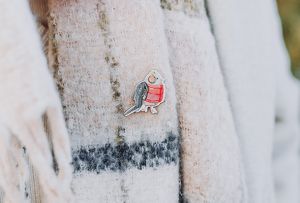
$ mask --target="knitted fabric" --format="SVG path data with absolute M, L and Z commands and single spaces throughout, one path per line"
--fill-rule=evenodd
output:
M 277 20 L 274 24 L 273 39 L 274 43 L 277 42 L 273 49 L 273 58 L 275 58 L 274 65 L 276 72 L 276 107 L 275 128 L 273 152 L 273 165 L 272 163 L 273 172 L 275 195 L 275 199 L 277 203 L 298 203 L 300 200 L 299 190 L 300 186 L 299 177 L 300 179 L 299 168 L 299 103 L 299 82 L 294 79 L 289 71 L 290 63 L 287 52 L 282 39 L 280 20 L 278 14 L 272 19 Z M 277 9 L 273 7 L 274 14 L 277 14 Z
M 49 0 L 49 2 L 32 0 L 31 5 L 41 33 L 48 62 L 62 99 L 64 113 L 72 147 L 73 181 L 72 186 L 76 202 L 200 202 L 213 203 L 248 202 L 247 192 L 249 192 L 249 202 L 273 202 L 272 172 L 275 176 L 276 199 L 280 202 L 298 202 L 297 168 L 298 130 L 297 116 L 294 110 L 297 106 L 297 96 L 284 90 L 298 91 L 284 67 L 288 64 L 282 44 L 277 43 L 281 38 L 274 10 L 274 4 L 267 0 L 251 3 L 231 1 L 226 2 L 208 1 L 208 13 L 211 19 L 207 18 L 204 2 L 199 0 L 89 0 Z M 12 0 L 8 3 L 0 0 L 0 19 L 4 32 L 0 31 L 0 51 L 5 54 L 0 59 L 0 167 L 0 185 L 4 192 L 4 202 L 71 202 L 69 187 L 71 178 L 69 142 L 58 98 L 46 67 L 46 63 L 27 3 Z M 132 106 L 135 87 L 152 68 L 158 70 L 166 81 L 166 100 L 157 108 L 158 114 L 136 113 L 124 118 L 123 111 Z M 276 129 L 274 151 L 272 156 L 273 129 Z M 33 164 L 28 167 L 24 150 Z M 230 105 L 225 87 L 228 86 Z M 246 186 L 244 180 L 244 164 L 246 175 Z M 244 12 L 235 12 L 245 7 Z M 53 166 L 58 172 L 58 176 L 54 173 Z M 275 171 L 271 170 L 272 158 L 273 164 Z M 221 67 L 225 78 L 224 85 Z M 274 126 L 275 112 L 277 118 Z
M 179 192 L 178 128 L 175 93 L 171 70 L 169 64 L 166 39 L 164 33 L 163 19 L 159 1 L 148 0 L 138 1 L 126 0 L 122 1 L 112 0 L 70 1 L 52 0 L 49 5 L 52 54 L 57 57 L 54 64 L 54 74 L 61 94 L 67 126 L 70 133 L 73 153 L 74 176 L 73 187 L 75 199 L 79 202 L 178 202 Z M 166 101 L 157 108 L 159 114 L 155 115 L 149 113 L 139 113 L 124 117 L 124 110 L 133 105 L 133 96 L 136 85 L 141 81 L 151 69 L 157 69 L 166 81 Z
M 276 69 L 277 76 L 276 105 L 275 133 L 274 138 L 273 161 L 272 165 L 273 169 L 275 196 L 277 203 L 283 203 L 287 202 L 292 203 L 299 203 L 299 157 L 298 153 L 299 147 L 299 120 L 298 116 L 299 112 L 299 89 L 298 85 L 290 75 L 288 71 L 285 58 L 282 58 L 281 62 L 281 66 L 277 66 L 277 71 Z
M 208 0 L 208 8 L 224 75 L 225 79 L 225 83 L 228 88 L 231 103 L 238 134 L 240 139 L 244 163 L 245 163 L 246 180 L 249 193 L 249 202 L 261 203 L 270 202 L 274 202 L 272 159 L 273 141 L 274 136 L 275 104 L 275 95 L 276 91 L 278 95 L 277 99 L 283 96 L 282 90 L 277 91 L 276 88 L 276 82 L 285 87 L 289 86 L 293 88 L 284 70 L 288 68 L 287 60 L 279 27 L 279 20 L 276 11 L 274 1 L 270 0 L 240 1 L 236 0 L 223 1 L 219 0 Z M 296 139 L 296 135 L 295 131 L 291 134 L 287 131 L 276 132 L 276 141 L 275 150 L 278 151 L 283 143 L 277 141 L 279 137 L 289 140 L 286 144 L 291 143 L 286 146 L 289 150 L 282 148 L 283 152 L 295 153 L 296 147 L 291 142 Z M 285 93 L 287 100 L 279 101 L 278 107 L 290 111 L 295 111 L 290 109 L 295 107 L 295 99 L 289 93 Z M 288 118 L 282 129 L 287 128 L 291 124 L 295 130 L 296 120 L 291 122 L 292 116 L 295 120 L 295 115 L 289 113 Z M 281 166 L 286 165 L 287 156 L 283 156 Z M 285 186 L 293 183 L 286 179 Z M 294 169 L 292 169 L 293 177 L 297 177 Z M 289 88 L 283 91 L 295 91 Z M 294 155 L 289 158 L 295 159 Z M 283 202 L 291 202 L 287 200 Z
M 181 131 L 181 145 L 182 149 L 181 158 L 182 164 L 183 191 L 184 201 L 199 203 L 246 202 L 245 195 L 243 189 L 243 171 L 240 154 L 239 145 L 235 131 L 226 91 L 224 86 L 214 42 L 206 15 L 203 1 L 185 1 L 163 1 L 166 34 L 168 39 L 170 63 L 172 68 L 177 96 L 179 119 Z
M 181 63 L 182 67 L 174 67 L 174 72 L 178 80 L 176 84 L 179 104 L 183 143 L 183 186 L 186 197 L 190 202 L 203 201 L 239 202 L 242 198 L 242 171 L 239 160 L 239 151 L 228 103 L 212 39 L 206 19 L 191 19 L 176 11 L 171 16 L 174 20 L 166 23 L 166 31 L 163 24 L 164 20 L 161 14 L 161 5 L 164 9 L 167 2 L 149 1 L 125 1 L 61 2 L 52 1 L 50 7 L 51 25 L 54 33 L 55 52 L 58 56 L 55 73 L 61 92 L 68 126 L 73 146 L 73 161 L 75 173 L 74 187 L 76 198 L 82 201 L 122 201 L 137 202 L 142 199 L 151 202 L 177 202 L 179 181 L 178 177 L 177 116 L 175 108 L 175 96 L 169 61 Z M 122 115 L 124 108 L 130 106 L 135 86 L 151 68 L 159 69 L 166 79 L 167 94 L 166 101 L 159 109 L 159 115 L 138 114 L 126 119 Z M 167 43 L 163 33 L 175 27 L 177 32 L 180 21 L 186 23 L 185 27 L 198 26 L 200 28 L 187 32 L 191 37 L 186 39 L 189 47 L 171 47 L 173 51 L 178 49 L 178 54 L 169 56 L 166 47 Z M 185 66 L 185 62 L 174 58 L 188 55 L 190 47 L 195 52 L 189 59 L 194 60 L 192 65 Z M 208 44 L 204 43 L 208 57 L 205 56 L 198 61 L 197 54 L 204 55 L 197 47 L 208 40 Z M 196 40 L 198 46 L 192 45 L 194 37 L 203 30 L 205 34 Z M 181 44 L 185 38 L 176 33 L 176 43 Z M 184 78 L 196 78 L 190 83 L 184 85 Z M 135 179 L 132 175 L 139 173 L 146 178 Z M 202 72 L 206 74 L 196 79 L 197 75 L 189 75 Z M 205 10 L 203 6 L 198 8 L 200 13 L 194 12 L 196 16 Z M 198 2 L 186 2 L 187 9 L 194 9 L 187 6 Z M 216 77 L 217 82 L 211 83 L 210 77 Z M 202 71 L 200 67 L 201 63 L 205 64 Z M 204 96 L 200 95 L 202 85 Z M 137 188 L 142 190 L 134 194 Z M 168 176 L 164 171 L 167 166 Z M 213 195 L 218 190 L 220 195 Z M 130 19 L 134 19 L 134 23 L 130 23 Z M 224 122 L 221 127 L 219 121 Z M 215 105 L 220 107 L 214 110 Z M 223 187 L 229 190 L 224 192 Z M 233 194 L 225 197 L 227 193 Z M 170 34 L 169 40 L 173 40 Z M 183 76 L 181 81 L 179 75 Z M 211 103 L 217 101 L 221 103 Z
M 70 149 L 69 142 L 61 109 L 59 100 L 50 75 L 48 72 L 45 58 L 42 52 L 40 41 L 29 7 L 28 2 L 24 1 L 12 0 L 14 1 L 0 1 L 0 19 L 1 23 L 0 42 L 0 47 L 1 55 L 0 62 L 1 66 L 0 71 L 0 135 L 1 151 L 0 156 L 1 172 L 0 185 L 4 192 L 4 202 L 25 202 L 25 181 L 28 177 L 28 168 L 24 154 L 25 149 L 34 169 L 39 175 L 38 179 L 43 193 L 45 202 L 69 202 L 71 193 L 70 188 L 71 175 L 70 158 Z M 55 172 L 52 166 L 52 158 L 49 142 L 44 128 L 43 117 L 48 117 L 51 140 L 53 144 L 53 150 L 58 166 L 58 176 Z

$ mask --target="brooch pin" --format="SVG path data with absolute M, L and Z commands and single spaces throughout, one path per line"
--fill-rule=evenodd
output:
M 144 80 L 139 83 L 136 87 L 135 93 L 134 96 L 134 106 L 133 106 L 127 110 L 124 114 L 124 116 L 128 116 L 133 113 L 141 112 L 142 111 L 147 112 L 149 107 L 152 114 L 156 114 L 158 113 L 156 109 L 155 108 L 163 102 L 164 102 L 165 98 L 165 84 L 164 80 L 160 74 L 155 70 L 151 70 L 145 78 Z

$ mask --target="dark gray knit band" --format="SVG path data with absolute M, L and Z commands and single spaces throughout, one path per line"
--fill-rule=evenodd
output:
M 108 143 L 103 146 L 96 145 L 84 146 L 78 149 L 72 150 L 73 158 L 74 174 L 83 171 L 87 171 L 97 173 L 101 173 L 101 171 L 109 170 L 112 171 L 118 171 L 122 172 L 129 168 L 136 168 L 141 170 L 146 167 L 157 167 L 161 165 L 174 163 L 177 164 L 179 157 L 179 147 L 178 136 L 170 132 L 165 139 L 161 142 L 140 141 L 132 144 L 128 144 L 125 142 L 118 145 L 115 145 Z

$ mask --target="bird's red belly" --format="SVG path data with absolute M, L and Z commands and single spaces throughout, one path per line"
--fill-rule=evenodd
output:
M 149 88 L 146 100 L 144 101 L 151 103 L 159 103 L 163 101 L 164 95 L 164 85 L 149 85 L 148 83 L 148 88 Z

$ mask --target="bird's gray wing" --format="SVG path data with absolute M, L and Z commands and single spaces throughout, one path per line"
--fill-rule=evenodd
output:
M 135 95 L 134 94 L 135 107 L 140 108 L 142 106 L 143 102 L 146 98 L 148 93 L 148 86 L 146 82 L 142 82 L 138 84 L 136 88 Z
M 137 85 L 136 90 L 134 96 L 134 98 L 135 104 L 124 113 L 125 116 L 129 116 L 129 115 L 138 111 L 142 107 L 143 103 L 143 102 L 146 98 L 148 93 L 148 86 L 146 82 L 142 82 Z

